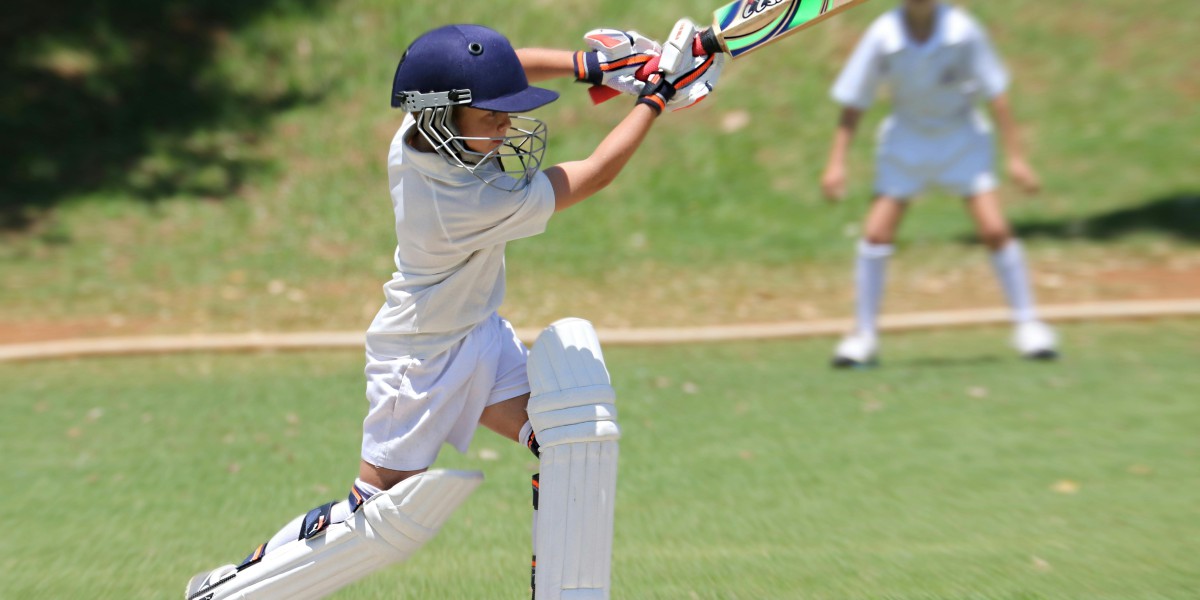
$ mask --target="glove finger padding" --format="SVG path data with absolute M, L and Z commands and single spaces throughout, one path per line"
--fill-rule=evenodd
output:
M 661 53 L 661 45 L 656 41 L 641 35 L 637 32 L 612 29 L 596 29 L 585 34 L 584 41 L 591 50 L 576 53 L 575 58 L 576 79 L 598 85 L 607 86 L 619 92 L 637 96 L 642 93 L 645 82 L 637 77 L 637 72 Z
M 660 114 L 664 110 L 677 111 L 693 106 L 703 100 L 714 89 L 726 56 L 722 53 L 693 57 L 691 67 L 681 73 L 665 77 L 661 72 L 651 76 L 638 102 L 646 104 Z
M 685 53 L 678 61 L 683 64 L 673 65 L 673 72 L 669 74 L 661 71 L 651 76 L 638 102 L 646 104 L 660 114 L 664 110 L 676 111 L 692 106 L 704 99 L 714 88 L 727 57 L 724 53 L 696 55 L 691 44 L 684 44 L 683 48 L 678 50 Z M 696 34 L 697 28 L 694 22 L 686 18 L 678 21 L 672 31 L 672 39 L 691 40 Z
M 667 104 L 667 110 L 676 111 L 691 107 L 703 100 L 712 92 L 716 85 L 723 67 L 727 55 L 722 53 L 693 57 L 693 68 L 683 73 L 673 82 L 676 89 L 675 95 Z

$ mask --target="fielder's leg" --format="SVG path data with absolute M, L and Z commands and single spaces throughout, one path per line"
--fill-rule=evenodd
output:
M 409 478 L 390 489 L 365 500 L 345 521 L 329 524 L 326 504 L 305 516 L 302 538 L 266 552 L 260 547 L 240 567 L 222 567 L 210 574 L 197 576 L 189 585 L 189 600 L 311 600 L 321 598 L 379 569 L 406 559 L 435 535 L 449 517 L 483 480 L 482 473 L 459 471 L 429 471 Z
M 1042 360 L 1052 360 L 1058 357 L 1056 336 L 1051 328 L 1037 319 L 1035 301 L 1021 244 L 1012 234 L 1007 221 L 1002 212 L 997 192 L 991 191 L 971 196 L 968 200 L 969 211 L 976 224 L 981 240 L 989 250 L 995 275 L 1013 312 L 1014 329 L 1013 344 L 1022 355 L 1028 358 Z
M 590 323 L 579 318 L 556 321 L 539 336 L 530 353 L 528 368 L 531 390 L 528 411 L 540 458 L 540 475 L 535 479 L 534 572 L 534 599 L 539 600 L 603 600 L 609 597 L 611 566 L 614 497 L 616 485 L 619 428 L 616 423 L 615 396 L 596 335 Z
M 908 202 L 881 195 L 873 203 L 865 222 L 864 237 L 858 242 L 855 272 L 856 298 L 856 330 L 841 341 L 835 350 L 832 366 L 840 368 L 871 366 L 877 362 L 878 341 L 877 322 L 885 287 L 888 261 L 894 250 L 892 243 L 895 233 L 904 214 Z

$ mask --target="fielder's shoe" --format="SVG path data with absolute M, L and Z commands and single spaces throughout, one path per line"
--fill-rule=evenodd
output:
M 1026 358 L 1037 360 L 1053 360 L 1058 359 L 1057 342 L 1054 330 L 1047 325 L 1039 321 L 1028 321 L 1017 325 L 1013 337 L 1013 344 L 1020 354 Z
M 877 356 L 878 343 L 875 335 L 861 332 L 857 332 L 844 337 L 836 348 L 832 363 L 833 368 L 865 368 L 877 365 Z
M 235 573 L 237 569 L 235 565 L 229 564 L 210 571 L 204 571 L 192 577 L 189 581 L 185 590 L 185 600 L 191 600 L 195 598 L 218 583 L 223 581 Z

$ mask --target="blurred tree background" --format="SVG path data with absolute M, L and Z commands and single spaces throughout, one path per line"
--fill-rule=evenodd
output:
M 10 6 L 0 24 L 0 134 L 0 227 L 26 227 L 40 212 L 79 192 L 103 189 L 148 201 L 183 193 L 212 198 L 226 197 L 240 186 L 249 172 L 263 163 L 242 149 L 260 137 L 265 120 L 278 110 L 320 99 L 290 82 L 250 87 L 227 77 L 214 64 L 214 53 L 245 25 L 291 13 L 320 11 L 321 0 L 59 0 L 38 2 L 23 0 L 19 9 Z M 285 60 L 282 56 L 267 57 L 267 65 Z

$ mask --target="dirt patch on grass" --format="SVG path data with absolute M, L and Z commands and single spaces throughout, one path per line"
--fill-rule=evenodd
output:
M 110 316 L 91 319 L 47 320 L 0 320 L 0 344 L 11 344 L 63 339 L 137 335 L 163 332 L 163 327 L 151 320 L 132 320 L 125 317 Z
M 700 326 L 845 318 L 853 315 L 853 291 L 850 269 L 752 266 L 728 267 L 698 275 L 694 272 L 647 266 L 621 275 L 619 283 L 555 278 L 553 287 L 531 275 L 519 275 L 509 282 L 509 300 L 500 311 L 518 326 L 539 327 L 563 316 L 578 315 L 607 328 Z M 305 302 L 253 302 L 259 308 L 238 314 L 198 306 L 166 318 L 109 315 L 90 318 L 0 319 L 0 345 L 58 339 L 203 332 L 349 330 L 362 329 L 378 306 L 377 293 L 353 301 L 346 289 L 370 289 L 377 286 L 308 286 Z M 1040 303 L 1055 304 L 1126 300 L 1200 298 L 1200 261 L 1105 268 L 1054 261 L 1034 265 L 1033 283 Z M 971 267 L 933 269 L 900 259 L 893 267 L 884 312 L 903 313 L 1003 306 L 1002 294 L 984 260 Z

